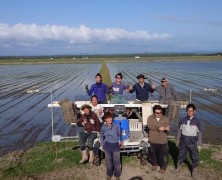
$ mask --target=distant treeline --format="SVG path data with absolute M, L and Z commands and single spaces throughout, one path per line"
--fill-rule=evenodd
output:
M 0 56 L 0 59 L 4 60 L 27 59 L 60 59 L 64 58 L 69 59 L 67 58 L 77 59 L 96 58 L 113 58 L 120 57 L 118 58 L 131 57 L 167 57 L 186 56 L 222 56 L 222 52 L 218 53 L 158 53 L 140 54 L 104 54 L 86 55 L 53 55 L 35 56 Z

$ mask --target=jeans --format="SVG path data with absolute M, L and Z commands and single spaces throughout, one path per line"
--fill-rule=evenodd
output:
M 166 169 L 168 158 L 168 146 L 167 142 L 166 144 L 155 144 L 151 143 L 151 161 L 153 166 L 159 165 L 161 169 Z
M 88 138 L 88 148 L 91 152 L 93 149 L 93 145 L 94 141 L 97 137 L 97 133 L 93 132 L 86 132 L 88 133 L 84 132 L 80 132 L 79 137 L 80 137 L 79 144 L 81 151 L 85 150 L 86 149 L 85 144 Z
M 187 151 L 189 152 L 192 160 L 192 167 L 194 168 L 198 166 L 199 162 L 199 158 L 198 154 L 197 145 L 195 144 L 188 144 L 188 145 L 184 142 L 180 142 L 179 149 L 178 165 L 179 164 L 184 163 L 182 162 L 186 159 Z
M 116 177 L 120 177 L 121 175 L 121 171 L 120 156 L 120 151 L 109 151 L 105 150 L 106 167 L 107 171 L 107 176 L 111 176 L 112 177 L 114 173 L 115 178 Z

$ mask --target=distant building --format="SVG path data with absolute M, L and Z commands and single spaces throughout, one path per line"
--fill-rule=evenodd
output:
M 135 56 L 135 59 L 139 59 L 141 57 L 139 56 Z

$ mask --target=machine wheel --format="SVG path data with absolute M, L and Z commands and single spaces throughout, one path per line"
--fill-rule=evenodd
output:
M 93 163 L 97 166 L 101 165 L 100 164 L 100 158 L 97 154 L 96 156 L 95 154 Z
M 146 166 L 148 162 L 147 157 L 147 155 L 141 154 L 140 163 L 142 166 Z

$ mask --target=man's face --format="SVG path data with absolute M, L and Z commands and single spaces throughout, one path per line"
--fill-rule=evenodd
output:
M 156 118 L 160 118 L 162 115 L 162 110 L 156 109 L 154 113 Z
M 144 83 L 144 79 L 143 78 L 139 78 L 139 83 L 142 84 Z
M 100 76 L 96 76 L 95 79 L 97 83 L 101 82 L 101 77 Z
M 120 76 L 116 76 L 115 80 L 116 78 L 116 82 L 121 82 L 121 77 Z
M 85 114 L 87 115 L 90 114 L 90 110 L 88 108 L 85 108 L 83 109 L 84 113 Z
M 161 83 L 163 87 L 166 87 L 167 85 L 167 80 L 162 80 Z
M 113 120 L 113 118 L 111 117 L 109 117 L 105 119 L 106 123 L 109 125 L 111 125 Z
M 189 117 L 193 117 L 195 113 L 196 112 L 192 109 L 194 108 L 190 108 L 187 110 L 187 114 Z
M 95 97 L 93 97 L 91 102 L 93 106 L 96 106 L 98 103 L 97 98 Z

